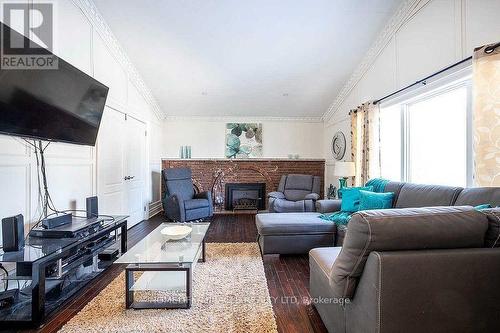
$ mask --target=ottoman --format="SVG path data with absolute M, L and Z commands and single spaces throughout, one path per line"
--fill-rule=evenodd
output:
M 265 213 L 256 215 L 256 225 L 258 233 L 258 241 L 262 254 L 307 254 L 311 249 L 319 247 L 330 247 L 334 246 L 336 227 L 334 223 L 320 219 L 320 213 L 306 212 L 302 213 Z

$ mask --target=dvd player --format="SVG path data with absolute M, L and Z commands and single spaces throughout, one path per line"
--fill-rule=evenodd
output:
M 50 229 L 46 229 L 42 227 L 37 227 L 32 229 L 29 234 L 30 236 L 42 238 L 73 238 L 85 236 L 94 233 L 102 228 L 104 223 L 104 219 L 98 218 L 92 218 L 88 219 L 84 218 L 73 218 L 72 223 L 64 225 Z

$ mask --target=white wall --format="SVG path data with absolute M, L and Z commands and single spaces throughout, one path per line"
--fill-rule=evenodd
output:
M 61 0 L 56 2 L 56 47 L 54 52 L 63 59 L 110 87 L 107 104 L 104 112 L 120 112 L 132 115 L 145 123 L 148 130 L 148 158 L 144 163 L 148 174 L 145 189 L 145 205 L 153 201 L 159 200 L 159 192 L 158 188 L 161 152 L 161 126 L 149 106 L 129 78 L 126 70 L 110 51 L 89 19 L 73 1 Z M 98 148 L 65 144 L 55 143 L 50 145 L 47 151 L 47 168 L 50 191 L 58 209 L 85 209 L 85 197 L 98 194 L 96 168 L 96 152 Z M 20 213 L 24 215 L 27 222 L 34 221 L 37 216 L 37 192 L 36 163 L 34 155 L 20 139 L 0 135 L 0 218 Z M 157 177 L 152 177 L 153 172 Z
M 337 180 L 333 175 L 333 166 L 334 162 L 330 149 L 330 142 L 335 132 L 342 129 L 348 140 L 348 148 L 344 160 L 350 160 L 350 121 L 348 111 L 366 101 L 379 98 L 418 80 L 440 69 L 466 58 L 472 54 L 474 48 L 486 44 L 500 41 L 500 21 L 497 16 L 500 11 L 500 0 L 432 0 L 421 2 L 423 6 L 399 29 L 395 32 L 389 42 L 343 101 L 339 108 L 335 110 L 332 118 L 325 122 L 324 141 L 324 153 L 327 159 L 326 178 L 326 184 L 332 183 L 336 184 Z
M 255 119 L 234 119 L 228 120 L 216 119 L 212 120 L 193 118 L 188 118 L 180 120 L 168 120 L 163 123 L 164 157 L 179 158 L 180 146 L 185 145 L 192 145 L 192 158 L 224 158 L 225 144 L 225 124 L 229 122 L 261 122 L 263 127 L 263 157 L 278 158 L 286 158 L 288 154 L 299 154 L 301 158 L 323 158 L 323 122 L 314 122 L 265 120 L 259 121 Z

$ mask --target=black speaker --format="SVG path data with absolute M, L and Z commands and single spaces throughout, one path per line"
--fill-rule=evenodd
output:
M 88 197 L 86 200 L 86 217 L 89 219 L 94 217 L 98 217 L 98 197 L 96 196 L 92 197 Z
M 24 219 L 22 214 L 15 216 L 2 219 L 2 228 L 3 250 L 6 252 L 12 252 L 21 250 L 24 246 Z

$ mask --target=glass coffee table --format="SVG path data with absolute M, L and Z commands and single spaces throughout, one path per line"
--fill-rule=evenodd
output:
M 164 308 L 190 308 L 192 300 L 192 273 L 197 263 L 205 261 L 205 237 L 210 223 L 198 222 L 196 223 L 163 223 L 116 260 L 114 264 L 128 264 L 125 270 L 126 283 L 125 287 L 126 295 L 126 308 L 141 309 Z M 166 227 L 180 225 L 192 227 L 192 233 L 185 238 L 178 240 L 170 239 L 160 232 Z M 156 293 L 167 295 L 167 300 L 134 300 L 135 292 L 143 292 L 151 294 Z

